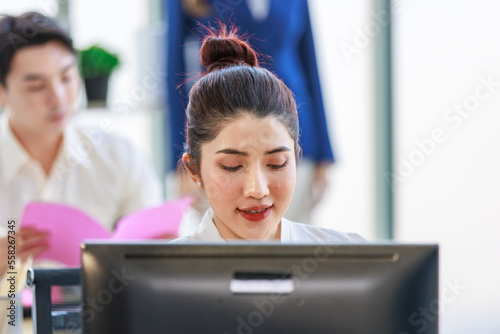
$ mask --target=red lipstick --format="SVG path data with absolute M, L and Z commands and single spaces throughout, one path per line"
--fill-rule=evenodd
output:
M 257 206 L 247 207 L 242 209 L 238 209 L 239 212 L 241 216 L 245 219 L 250 221 L 254 221 L 254 222 L 263 220 L 269 216 L 271 212 L 272 206 L 268 206 L 262 205 L 261 206 Z
M 66 118 L 66 114 L 64 113 L 56 113 L 58 114 L 54 114 L 50 116 L 50 121 L 53 122 L 59 122 L 65 119 Z

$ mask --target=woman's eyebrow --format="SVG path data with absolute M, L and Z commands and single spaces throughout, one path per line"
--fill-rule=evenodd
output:
M 216 152 L 216 154 L 222 153 L 225 154 L 239 155 L 244 156 L 248 156 L 248 153 L 236 150 L 237 149 L 223 149 Z
M 223 149 L 216 152 L 216 154 L 222 153 L 224 154 L 228 154 L 246 156 L 244 157 L 248 156 L 248 153 L 234 149 L 231 149 L 227 148 L 229 149 Z M 281 146 L 269 151 L 266 151 L 265 154 L 268 155 L 269 155 L 282 152 L 291 151 L 291 149 L 285 146 Z
M 281 146 L 281 147 L 276 148 L 272 150 L 265 152 L 266 155 L 269 155 L 282 152 L 291 151 L 291 149 L 285 146 Z

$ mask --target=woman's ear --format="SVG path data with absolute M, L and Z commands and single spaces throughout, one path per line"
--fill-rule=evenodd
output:
M 201 182 L 201 178 L 197 172 L 197 169 L 192 159 L 191 155 L 187 153 L 183 153 L 182 158 L 183 165 L 190 178 L 195 185 L 196 185 Z
M 0 83 L 0 108 L 3 108 L 5 104 L 5 93 L 6 95 L 5 91 L 6 89 L 3 84 Z

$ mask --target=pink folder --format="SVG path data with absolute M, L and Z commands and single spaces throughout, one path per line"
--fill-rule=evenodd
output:
M 79 209 L 70 206 L 54 203 L 32 202 L 26 206 L 21 222 L 20 227 L 32 227 L 42 231 L 50 231 L 50 236 L 48 240 L 50 246 L 47 250 L 39 254 L 35 259 L 53 260 L 70 267 L 79 267 L 81 263 L 80 254 L 82 241 L 90 239 L 127 240 L 139 240 L 161 238 L 169 235 L 174 236 L 178 235 L 179 228 L 183 215 L 191 203 L 191 198 L 186 197 L 166 202 L 159 206 L 142 209 L 127 215 L 118 221 L 116 229 L 112 234 L 97 221 Z

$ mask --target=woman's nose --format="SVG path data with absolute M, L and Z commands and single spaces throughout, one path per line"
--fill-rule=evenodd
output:
M 244 198 L 253 198 L 260 199 L 264 197 L 269 195 L 269 189 L 266 175 L 263 172 L 260 168 L 252 168 L 248 173 L 245 180 L 244 189 Z

